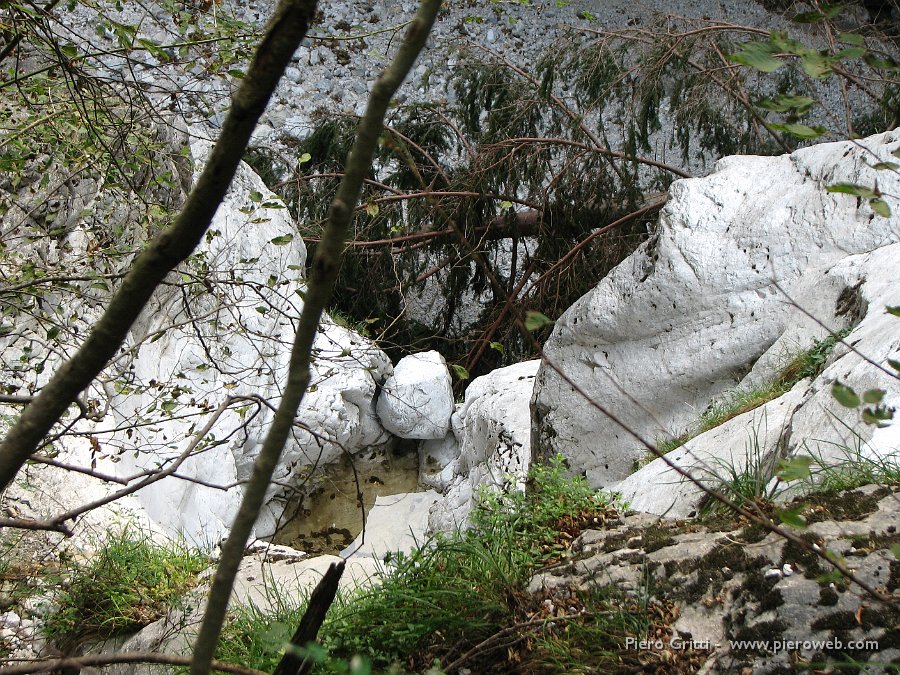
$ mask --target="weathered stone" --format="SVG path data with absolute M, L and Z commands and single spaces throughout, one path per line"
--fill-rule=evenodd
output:
M 894 131 L 862 140 L 809 147 L 781 157 L 731 157 L 721 160 L 711 176 L 675 182 L 653 237 L 562 315 L 544 349 L 547 357 L 583 392 L 644 440 L 652 441 L 688 427 L 711 402 L 736 387 L 781 336 L 788 333 L 799 351 L 826 331 L 788 300 L 796 296 L 799 305 L 834 331 L 853 324 L 856 317 L 838 301 L 851 295 L 858 280 L 847 258 L 871 253 L 873 265 L 886 265 L 889 254 L 876 251 L 895 242 L 900 220 L 897 208 L 891 218 L 876 217 L 863 200 L 827 192 L 826 186 L 839 182 L 878 185 L 887 193 L 900 189 L 897 173 L 873 171 L 871 163 L 888 160 L 900 144 L 900 132 Z M 624 478 L 644 451 L 640 441 L 585 400 L 548 365 L 539 371 L 534 400 L 536 433 L 541 454 L 563 452 L 574 471 L 585 473 L 592 486 L 606 486 Z M 773 352 L 752 374 L 755 381 L 771 376 L 778 360 Z M 897 296 L 889 292 L 878 295 L 878 303 Z M 880 381 L 871 367 L 867 379 Z M 820 407 L 808 413 L 823 419 Z M 786 341 L 776 347 L 784 357 Z M 844 377 L 846 368 L 829 374 Z
M 376 408 L 380 420 L 385 429 L 402 438 L 423 440 L 443 438 L 447 433 L 454 404 L 450 376 L 444 359 L 436 350 L 411 355 L 401 359 L 383 385 Z
M 669 653 L 646 656 L 665 660 L 684 650 L 702 650 L 703 674 L 792 672 L 798 659 L 835 666 L 849 658 L 872 667 L 891 662 L 898 655 L 896 628 L 900 615 L 895 602 L 883 603 L 863 593 L 851 580 L 822 581 L 822 575 L 834 569 L 817 553 L 773 533 L 756 543 L 745 527 L 712 531 L 692 521 L 671 521 L 638 513 L 607 529 L 583 532 L 573 544 L 573 561 L 560 563 L 532 578 L 528 591 L 548 597 L 564 597 L 570 590 L 601 592 L 604 586 L 635 600 L 635 606 L 651 601 L 672 607 L 673 624 L 661 626 L 639 651 Z M 845 501 L 857 501 L 857 493 L 832 494 L 803 512 L 827 518 L 802 531 L 802 536 L 819 542 L 819 551 L 840 551 L 848 539 L 866 542 L 864 547 L 844 561 L 854 578 L 884 593 L 896 592 L 896 558 L 888 549 L 895 540 L 900 492 L 881 489 L 867 493 L 875 498 L 872 512 L 858 520 L 831 519 L 832 513 L 843 511 Z M 639 547 L 631 548 L 636 540 L 643 540 Z M 615 607 L 629 606 L 626 600 Z M 848 648 L 851 641 L 859 647 Z
M 464 526 L 479 488 L 494 489 L 522 489 L 531 462 L 529 401 L 539 361 L 528 361 L 494 371 L 488 375 L 475 379 L 467 389 L 465 399 L 452 418 L 453 434 L 459 449 L 458 457 L 450 462 L 441 473 L 441 481 L 449 484 L 445 496 L 432 507 L 429 523 L 429 530 L 450 530 Z M 442 450 L 449 455 L 455 454 L 446 447 Z
M 367 557 L 381 560 L 388 554 L 399 552 L 408 553 L 416 546 L 425 543 L 429 509 L 441 496 L 432 490 L 424 492 L 378 496 L 374 506 L 367 515 L 365 529 L 352 544 L 342 551 L 340 557 L 348 559 L 355 559 Z

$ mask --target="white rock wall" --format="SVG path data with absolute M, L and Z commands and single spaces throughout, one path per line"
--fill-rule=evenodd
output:
M 826 271 L 848 256 L 873 251 L 898 241 L 900 203 L 890 198 L 895 214 L 891 219 L 876 217 L 868 206 L 851 196 L 827 193 L 826 186 L 842 181 L 872 186 L 877 181 L 884 193 L 900 194 L 900 179 L 895 172 L 871 170 L 870 164 L 891 159 L 890 153 L 900 147 L 900 132 L 894 131 L 860 141 L 818 145 L 779 157 L 731 157 L 721 160 L 711 176 L 675 182 L 655 236 L 561 316 L 544 350 L 549 358 L 580 388 L 649 442 L 685 428 L 720 394 L 735 387 L 784 332 L 803 325 L 797 341 L 816 333 L 811 321 L 791 305 L 785 294 L 804 293 L 808 308 L 820 314 L 836 330 L 848 324 L 848 317 L 835 317 L 837 301 L 843 289 L 836 277 L 823 282 Z M 534 397 L 537 450 L 543 454 L 564 453 L 573 469 L 584 473 L 594 487 L 609 485 L 627 476 L 644 449 L 630 434 L 589 404 L 550 367 L 541 367 Z M 755 374 L 774 371 L 773 358 Z
M 453 431 L 443 442 L 424 445 L 420 457 L 421 471 L 432 472 L 425 480 L 444 492 L 444 497 L 431 508 L 428 527 L 432 531 L 445 531 L 464 527 L 479 488 L 523 489 L 531 458 L 529 402 L 539 361 L 528 361 L 494 371 L 487 375 L 475 379 L 466 391 L 465 399 L 452 418 Z M 435 465 L 443 465 L 442 470 L 434 476 Z
M 264 438 L 285 381 L 295 323 L 302 309 L 303 273 L 306 250 L 287 211 L 248 167 L 242 164 L 227 198 L 217 212 L 206 239 L 183 269 L 199 281 L 185 292 L 174 286 L 162 289 L 131 333 L 130 347 L 114 366 L 132 385 L 111 391 L 111 417 L 123 428 L 138 421 L 142 426 L 116 434 L 108 443 L 123 448 L 115 468 L 121 475 L 156 468 L 180 454 L 194 434 L 212 419 L 214 410 L 230 398 L 233 402 L 214 423 L 200 449 L 177 472 L 183 479 L 167 478 L 137 493 L 138 499 L 155 522 L 197 544 L 214 545 L 225 535 L 240 502 L 241 490 L 235 483 L 247 479 Z M 296 427 L 273 478 L 287 484 L 300 482 L 314 467 L 325 465 L 345 450 L 352 453 L 388 439 L 373 410 L 376 387 L 391 370 L 386 355 L 362 337 L 326 319 L 316 340 L 312 384 L 298 412 Z M 282 507 L 270 501 L 256 528 L 259 537 L 271 533 Z M 211 145 L 198 139 L 191 146 L 199 168 Z

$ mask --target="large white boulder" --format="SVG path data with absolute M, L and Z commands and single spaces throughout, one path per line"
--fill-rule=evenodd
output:
M 884 405 L 900 409 L 900 388 L 896 379 L 872 364 L 885 365 L 889 359 L 900 360 L 900 319 L 887 313 L 884 307 L 900 305 L 900 291 L 896 284 L 896 261 L 900 259 L 900 242 L 869 253 L 845 258 L 792 296 L 799 307 L 817 307 L 816 316 L 832 327 L 840 324 L 843 318 L 834 313 L 846 309 L 858 323 L 844 340 L 856 350 L 837 344 L 824 371 L 813 380 L 801 380 L 790 392 L 697 437 L 612 486 L 636 510 L 674 517 L 694 515 L 705 496 L 701 488 L 676 473 L 670 462 L 716 489 L 737 476 L 754 481 L 759 492 L 775 498 L 784 490 L 784 498 L 812 486 L 807 482 L 784 484 L 772 479 L 780 459 L 803 455 L 815 460 L 812 466 L 813 481 L 824 478 L 829 470 L 849 471 L 900 463 L 900 422 L 881 428 L 861 423 L 859 412 L 840 406 L 831 395 L 831 384 L 837 380 L 861 393 L 874 388 L 886 391 Z M 800 321 L 791 324 L 759 360 L 738 388 L 747 391 L 772 381 L 772 369 L 784 364 L 786 356 L 826 333 L 822 326 Z M 853 293 L 845 295 L 839 308 L 834 306 L 832 294 L 823 294 L 822 288 L 852 288 Z
M 444 358 L 435 350 L 407 356 L 401 359 L 385 382 L 377 402 L 377 413 L 383 427 L 400 438 L 421 440 L 443 438 L 448 432 L 454 403 L 451 380 Z
M 546 358 L 564 373 L 568 382 L 550 366 L 541 367 L 535 389 L 534 407 L 537 453 L 563 453 L 574 470 L 584 473 L 594 487 L 607 486 L 627 476 L 645 449 L 633 433 L 650 442 L 686 429 L 714 399 L 738 386 L 749 372 L 748 385 L 773 376 L 786 351 L 803 349 L 826 331 L 790 302 L 790 297 L 834 331 L 853 324 L 854 274 L 827 273 L 846 257 L 871 252 L 898 241 L 900 204 L 888 196 L 894 215 L 890 218 L 877 217 L 863 199 L 827 192 L 826 186 L 841 182 L 875 186 L 890 195 L 900 193 L 900 179 L 894 171 L 874 171 L 870 165 L 889 160 L 900 145 L 900 132 L 893 131 L 863 140 L 814 146 L 779 157 L 731 157 L 720 160 L 712 176 L 675 182 L 654 236 L 560 317 L 545 347 Z M 623 427 L 584 399 L 582 392 L 618 419 Z
M 110 411 L 122 429 L 136 422 L 149 422 L 115 436 L 115 442 L 138 451 L 122 453 L 116 466 L 120 474 L 153 469 L 173 460 L 205 424 L 212 424 L 197 450 L 178 470 L 179 478 L 164 478 L 136 495 L 153 520 L 195 544 L 214 545 L 225 535 L 242 498 L 240 482 L 248 478 L 286 381 L 295 326 L 303 306 L 305 247 L 287 210 L 248 166 L 242 164 L 200 247 L 188 260 L 180 274 L 193 276 L 199 281 L 186 292 L 177 286 L 161 290 L 131 332 L 128 350 L 114 367 L 133 382 L 126 390 L 112 392 Z M 377 388 L 391 368 L 388 357 L 371 342 L 325 318 L 315 342 L 311 384 L 297 413 L 297 422 L 273 478 L 284 486 L 307 481 L 315 467 L 325 466 L 345 452 L 353 453 L 388 440 L 373 409 Z M 274 486 L 256 529 L 256 536 L 271 535 L 283 509 Z M 190 147 L 199 171 L 212 145 L 196 138 Z M 228 405 L 218 416 L 212 411 Z
M 531 462 L 530 419 L 529 404 L 539 361 L 533 360 L 496 370 L 485 376 L 476 378 L 467 389 L 465 399 L 452 418 L 452 437 L 430 447 L 440 449 L 444 461 L 453 456 L 433 483 L 445 491 L 444 497 L 432 506 L 429 521 L 429 531 L 447 531 L 464 527 L 479 489 L 524 489 L 524 482 Z M 429 467 L 427 444 L 420 470 Z

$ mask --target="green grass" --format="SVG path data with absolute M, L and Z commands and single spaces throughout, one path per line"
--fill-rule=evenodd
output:
M 755 428 L 749 441 L 751 445 L 743 467 L 739 469 L 729 462 L 720 461 L 716 469 L 716 490 L 737 506 L 746 506 L 752 504 L 769 504 L 774 497 L 777 486 L 771 484 L 776 471 L 777 457 L 774 453 L 767 453 L 760 445 L 757 432 Z M 711 499 L 700 508 L 700 518 L 706 518 L 728 512 L 730 509 L 720 502 Z
M 815 342 L 810 348 L 792 357 L 771 384 L 753 390 L 733 392 L 721 400 L 714 403 L 703 413 L 697 423 L 687 430 L 676 436 L 657 440 L 656 446 L 663 455 L 680 447 L 693 438 L 723 424 L 733 418 L 757 408 L 787 392 L 803 379 L 816 377 L 824 370 L 827 360 L 837 343 L 850 333 L 849 327 Z M 650 455 L 642 464 L 652 461 L 655 457 Z
M 367 672 L 368 664 L 379 672 L 428 672 L 437 662 L 446 666 L 483 641 L 501 635 L 493 649 L 486 646 L 455 667 L 482 673 L 509 658 L 514 644 L 523 662 L 540 663 L 545 672 L 570 672 L 575 656 L 590 654 L 589 663 L 611 657 L 640 622 L 633 620 L 633 613 L 609 589 L 576 595 L 565 602 L 588 612 L 576 619 L 558 621 L 554 628 L 538 622 L 520 626 L 543 611 L 541 601 L 524 590 L 534 571 L 546 563 L 560 560 L 572 538 L 585 526 L 603 522 L 615 510 L 608 498 L 591 490 L 583 479 L 566 479 L 561 458 L 532 470 L 526 493 L 482 494 L 479 506 L 472 512 L 470 529 L 463 533 L 435 537 L 407 555 L 394 555 L 380 586 L 337 598 L 320 633 L 322 649 L 317 651 L 319 672 Z M 233 609 L 216 657 L 270 672 L 278 662 L 286 642 L 302 616 L 304 603 L 280 600 L 268 615 L 251 606 Z M 353 657 L 358 659 L 356 671 L 351 666 Z
M 45 631 L 49 639 L 62 649 L 68 649 L 88 640 L 105 639 L 140 628 L 160 618 L 179 597 L 196 585 L 197 575 L 209 565 L 208 557 L 181 545 L 158 545 L 145 535 L 126 530 L 119 535 L 110 538 L 88 562 L 75 565 L 71 571 L 68 583 L 57 597 L 58 610 L 47 619 Z
M 833 493 L 853 489 L 867 485 L 896 486 L 900 485 L 900 454 L 889 457 L 882 457 L 874 453 L 865 453 L 861 439 L 857 447 L 841 446 L 837 448 L 843 456 L 836 459 L 827 460 L 810 452 L 811 462 L 809 479 L 817 492 Z

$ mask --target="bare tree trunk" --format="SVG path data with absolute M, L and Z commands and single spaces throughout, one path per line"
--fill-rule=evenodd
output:
M 355 141 L 347 161 L 344 178 L 330 209 L 327 225 L 311 266 L 304 304 L 292 349 L 287 384 L 246 488 L 242 502 L 222 549 L 219 565 L 210 590 L 206 612 L 195 644 L 191 675 L 206 675 L 209 671 L 244 548 L 263 502 L 273 472 L 292 427 L 297 409 L 309 384 L 312 349 L 321 315 L 331 298 L 348 229 L 365 179 L 368 175 L 390 102 L 424 46 L 441 4 L 441 0 L 422 0 L 419 10 L 407 29 L 403 42 L 389 67 L 376 82 L 370 95 L 366 111 L 358 127 Z
M 6 488 L 66 409 L 103 369 L 122 344 L 129 330 L 164 277 L 193 251 L 202 238 L 227 191 L 253 131 L 284 71 L 313 21 L 317 0 L 282 0 L 277 8 L 238 91 L 207 164 L 174 224 L 159 235 L 135 260 L 132 268 L 114 295 L 105 311 L 75 355 L 62 364 L 50 380 L 26 407 L 0 446 L 0 493 Z
M 288 648 L 272 675 L 304 675 L 308 673 L 313 664 L 307 659 L 301 658 L 292 648 L 302 648 L 309 643 L 315 641 L 328 610 L 334 601 L 345 565 L 344 560 L 337 563 L 332 563 L 310 596 L 307 608 L 291 640 L 291 647 Z

